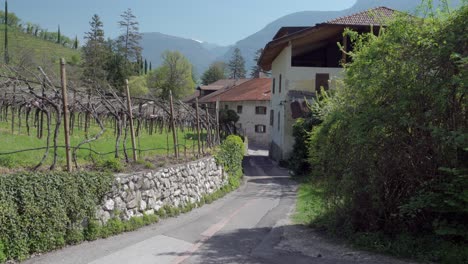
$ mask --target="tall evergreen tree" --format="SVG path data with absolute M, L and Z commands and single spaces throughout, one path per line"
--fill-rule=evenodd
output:
M 5 2 L 5 28 L 4 50 L 5 48 L 4 56 L 4 60 L 5 64 L 8 64 L 9 62 L 8 42 L 8 5 L 6 0 Z
M 75 36 L 75 41 L 74 39 L 73 47 L 74 49 L 78 49 L 79 44 L 77 36 Z
M 144 74 L 146 75 L 148 72 L 148 66 L 147 59 L 145 59 L 144 64 Z
M 140 45 L 141 35 L 139 32 L 139 24 L 136 20 L 136 18 L 133 14 L 131 9 L 127 9 L 121 16 L 122 20 L 118 22 L 119 25 L 122 32 L 118 39 L 118 43 L 122 51 L 124 58 L 129 61 L 134 62 L 138 60 L 141 54 L 142 49 Z
M 152 71 L 152 62 L 150 62 L 149 65 L 149 71 Z
M 59 44 L 61 44 L 61 36 L 60 25 L 58 25 L 58 29 L 57 42 Z
M 252 78 L 259 78 L 261 73 L 263 72 L 261 68 L 258 64 L 258 62 L 263 51 L 263 48 L 261 48 L 257 50 L 255 54 L 254 61 L 255 63 L 253 67 L 252 65 L 250 76 Z
M 230 71 L 230 78 L 233 79 L 245 78 L 246 74 L 245 63 L 244 57 L 243 59 L 241 52 L 239 48 L 236 48 L 234 51 L 230 61 L 229 62 L 228 66 Z
M 104 35 L 103 24 L 99 17 L 96 13 L 92 18 L 90 22 L 90 31 L 85 33 L 85 38 L 86 42 L 83 48 L 83 79 L 86 81 L 97 84 L 101 83 L 106 80 L 107 75 L 106 70 L 106 62 L 109 56 L 109 49 L 105 42 Z

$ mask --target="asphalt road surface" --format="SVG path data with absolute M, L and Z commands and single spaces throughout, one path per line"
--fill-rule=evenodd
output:
M 215 202 L 174 218 L 164 220 L 136 231 L 108 238 L 69 247 L 27 260 L 25 263 L 70 264 L 91 263 L 96 264 L 135 263 L 147 264 L 180 263 L 243 263 L 247 264 L 280 263 L 407 263 L 393 259 L 363 252 L 356 252 L 335 241 L 329 241 L 311 230 L 291 223 L 290 216 L 294 211 L 297 185 L 289 179 L 287 171 L 277 166 L 260 151 L 251 151 L 244 161 L 245 183 L 240 189 Z

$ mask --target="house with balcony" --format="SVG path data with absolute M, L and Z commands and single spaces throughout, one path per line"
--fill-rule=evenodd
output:
M 344 74 L 342 64 L 351 61 L 344 51 L 352 51 L 353 47 L 348 37 L 344 37 L 344 32 L 347 27 L 359 33 L 370 32 L 377 34 L 389 19 L 393 17 L 396 11 L 385 7 L 380 7 L 339 18 L 309 27 L 287 27 L 281 28 L 271 41 L 265 47 L 257 64 L 265 71 L 271 71 L 272 79 L 270 108 L 270 132 L 271 136 L 270 149 L 270 156 L 277 161 L 289 158 L 292 154 L 294 139 L 292 132 L 295 119 L 304 115 L 307 110 L 305 100 L 313 100 L 322 87 L 326 90 L 337 88 Z

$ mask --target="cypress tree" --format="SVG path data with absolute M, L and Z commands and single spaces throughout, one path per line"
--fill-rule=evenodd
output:
M 9 62 L 8 44 L 8 7 L 7 0 L 5 2 L 5 33 L 4 46 L 5 50 L 4 57 L 5 64 L 8 64 Z
M 74 49 L 78 49 L 79 44 L 77 36 L 75 36 L 75 39 L 73 47 Z
M 57 43 L 60 44 L 61 44 L 61 38 L 60 25 L 58 26 L 58 30 Z
M 149 67 L 149 71 L 153 70 L 152 69 L 152 63 L 150 61 Z
M 144 65 L 144 74 L 146 75 L 148 71 L 148 64 L 146 59 L 145 58 Z

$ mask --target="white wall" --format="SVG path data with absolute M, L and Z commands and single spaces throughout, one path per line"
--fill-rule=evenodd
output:
M 293 90 L 314 92 L 316 90 L 315 83 L 316 74 L 321 73 L 328 73 L 330 77 L 329 89 L 335 89 L 339 81 L 343 76 L 343 68 L 337 68 L 303 67 L 291 67 L 291 58 L 292 50 L 289 44 L 277 57 L 272 64 L 272 76 L 276 81 L 275 94 L 272 93 L 271 103 L 271 107 L 274 111 L 274 123 L 271 135 L 272 148 L 270 148 L 270 156 L 277 160 L 286 159 L 290 157 L 294 142 L 292 132 L 295 121 L 292 117 L 290 105 L 292 101 L 287 95 L 289 91 Z M 282 90 L 279 94 L 279 79 L 280 73 L 282 76 Z M 280 112 L 280 116 L 281 122 L 278 130 L 278 112 Z
M 267 149 L 268 149 L 270 141 L 270 134 L 269 117 L 270 105 L 269 101 L 251 101 L 229 102 L 224 102 L 220 101 L 220 109 L 225 109 L 226 104 L 230 110 L 234 110 L 237 114 L 237 106 L 242 104 L 242 113 L 238 113 L 239 117 L 238 124 L 241 124 L 242 128 L 249 140 L 249 144 Z M 263 106 L 267 108 L 266 115 L 260 115 L 256 114 L 256 106 Z M 255 125 L 265 125 L 266 129 L 266 133 L 259 133 L 255 132 Z

